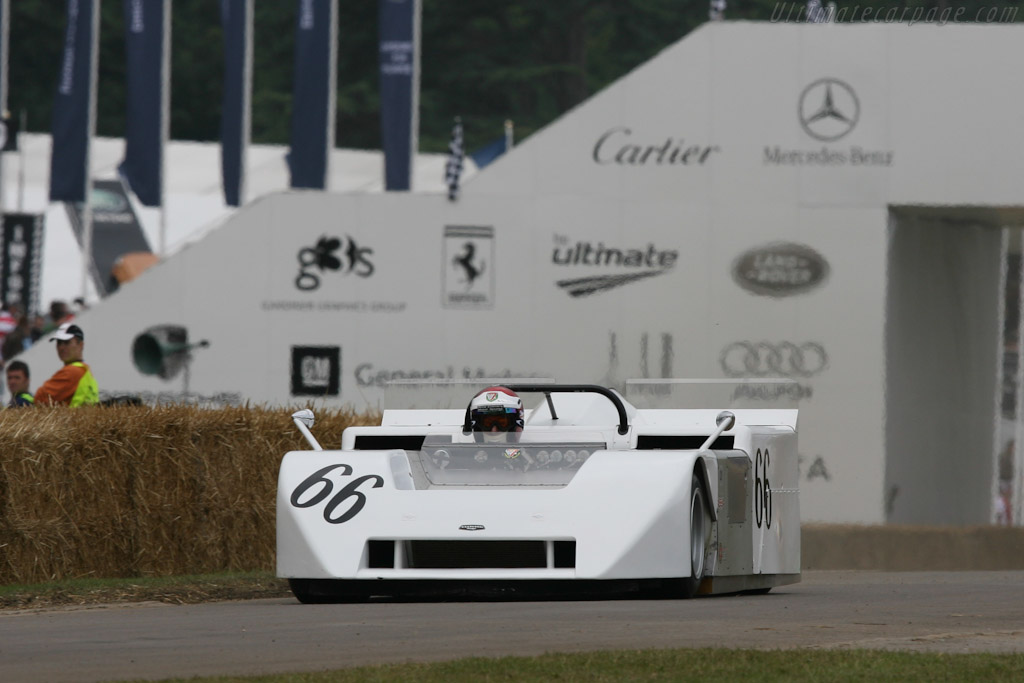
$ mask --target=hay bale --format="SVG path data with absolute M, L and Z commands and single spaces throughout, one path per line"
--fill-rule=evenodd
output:
M 211 410 L 188 406 L 117 406 L 105 408 L 8 410 L 0 413 L 0 433 L 4 446 L 0 455 L 0 584 L 25 583 L 87 576 L 118 577 L 273 569 L 276 479 L 281 457 L 290 450 L 304 450 L 308 447 L 291 422 L 289 410 L 245 406 Z M 337 444 L 345 426 L 379 423 L 379 415 L 360 415 L 346 410 L 319 414 L 316 432 L 322 443 Z

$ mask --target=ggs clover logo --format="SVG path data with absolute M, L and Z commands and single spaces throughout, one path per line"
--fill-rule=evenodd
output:
M 328 271 L 338 271 L 346 275 L 352 273 L 362 278 L 370 277 L 374 271 L 374 266 L 368 258 L 374 253 L 371 248 L 361 248 L 350 236 L 346 235 L 345 242 L 346 246 L 342 253 L 337 253 L 344 243 L 340 238 L 324 236 L 320 238 L 314 246 L 300 249 L 298 253 L 299 272 L 295 280 L 295 285 L 299 290 L 308 291 L 319 289 L 321 278 Z

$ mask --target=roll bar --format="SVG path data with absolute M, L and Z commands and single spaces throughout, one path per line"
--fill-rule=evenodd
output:
M 501 385 L 517 393 L 541 393 L 545 395 L 552 418 L 558 419 L 551 396 L 552 393 L 594 393 L 599 394 L 609 399 L 615 407 L 619 418 L 618 433 L 623 436 L 628 432 L 629 426 L 625 408 L 620 397 L 609 388 L 598 385 L 576 384 L 507 384 Z M 470 409 L 467 405 L 463 429 L 465 434 L 471 433 L 472 429 Z

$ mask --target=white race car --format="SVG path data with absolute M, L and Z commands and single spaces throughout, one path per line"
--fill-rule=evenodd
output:
M 539 395 L 536 407 L 525 411 L 525 427 L 519 432 L 485 437 L 473 428 L 469 409 L 384 410 L 381 426 L 350 427 L 344 431 L 340 450 L 323 450 L 312 435 L 313 412 L 300 410 L 292 418 L 315 450 L 288 452 L 280 465 L 277 500 L 277 569 L 301 602 L 359 601 L 375 596 L 411 597 L 572 595 L 600 590 L 686 597 L 729 592 L 761 592 L 801 580 L 796 409 L 705 409 L 637 408 L 613 390 L 597 385 L 505 384 L 513 393 Z M 653 402 L 663 390 L 654 385 Z

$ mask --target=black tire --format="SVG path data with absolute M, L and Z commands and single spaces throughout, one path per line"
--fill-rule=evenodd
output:
M 288 580 L 290 589 L 298 600 L 304 604 L 323 604 L 364 602 L 369 599 L 370 593 L 364 582 L 326 579 L 308 579 L 292 578 Z
M 681 594 L 683 598 L 690 598 L 695 596 L 704 577 L 706 547 L 710 529 L 710 517 L 707 506 L 707 495 L 702 481 L 699 476 L 695 473 L 692 478 L 690 501 L 690 542 L 689 547 L 690 565 L 690 576 L 682 579 Z

